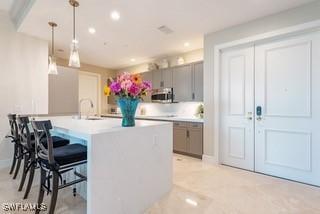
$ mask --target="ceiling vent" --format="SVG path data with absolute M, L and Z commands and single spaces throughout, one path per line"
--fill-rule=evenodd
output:
M 158 26 L 158 30 L 165 34 L 170 34 L 174 32 L 173 30 L 168 27 L 164 25 L 163 25 L 159 27 Z

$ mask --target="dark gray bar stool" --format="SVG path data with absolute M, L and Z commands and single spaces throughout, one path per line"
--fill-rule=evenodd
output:
M 75 170 L 74 172 L 76 179 L 67 183 L 62 181 L 62 174 L 74 169 L 77 166 L 87 163 L 87 147 L 83 145 L 79 144 L 70 144 L 62 147 L 54 148 L 52 138 L 50 132 L 52 126 L 50 121 L 32 121 L 31 123 L 34 130 L 36 142 L 36 146 L 37 156 L 40 168 L 41 169 L 40 186 L 38 198 L 38 204 L 42 204 L 45 191 L 51 192 L 51 200 L 49 209 L 48 213 L 53 214 L 55 209 L 58 194 L 58 190 L 87 180 L 86 176 L 81 174 Z M 44 146 L 43 142 L 44 137 L 46 139 L 47 147 Z M 41 211 L 39 209 L 35 212 L 37 214 Z M 52 177 L 52 186 L 50 181 Z M 59 177 L 60 179 L 60 185 L 59 182 Z
M 14 150 L 13 159 L 10 171 L 9 173 L 12 174 L 14 170 L 14 174 L 13 179 L 14 179 L 17 177 L 20 167 L 22 159 L 22 148 L 20 142 L 20 136 L 19 138 L 17 123 L 16 118 L 16 114 L 8 114 L 8 116 L 10 127 L 11 135 L 5 137 L 7 138 L 11 138 L 11 142 L 14 143 Z
M 23 172 L 21 179 L 20 184 L 18 191 L 22 190 L 28 173 L 29 173 L 29 177 L 28 182 L 25 193 L 24 198 L 25 199 L 27 198 L 31 188 L 33 181 L 35 169 L 36 169 L 37 165 L 35 141 L 35 137 L 34 133 L 31 132 L 29 128 L 30 123 L 29 121 L 29 117 L 25 116 L 18 116 L 17 119 L 18 129 L 19 131 L 20 141 L 23 151 L 23 157 L 24 161 Z M 52 136 L 53 142 L 53 146 L 54 148 L 64 146 L 69 144 L 71 142 L 67 139 L 66 139 L 56 136 Z M 46 139 L 42 139 L 43 140 L 43 144 L 47 149 L 47 146 Z

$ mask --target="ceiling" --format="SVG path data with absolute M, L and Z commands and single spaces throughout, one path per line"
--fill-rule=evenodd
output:
M 134 0 L 80 0 L 80 6 L 77 10 L 77 37 L 79 41 L 81 62 L 116 69 L 149 61 L 155 58 L 182 53 L 203 47 L 203 38 L 204 34 L 222 29 L 258 18 L 302 5 L 314 0 Z M 72 37 L 72 9 L 67 0 L 35 0 L 34 4 L 20 25 L 18 31 L 50 41 L 50 30 L 47 24 L 48 21 L 55 21 L 58 25 L 56 32 L 56 50 L 61 49 L 55 53 L 60 57 L 68 58 L 69 52 L 69 47 Z M 114 21 L 110 19 L 110 13 L 113 9 L 120 12 L 121 16 L 120 20 Z M 174 31 L 172 34 L 164 34 L 156 28 L 165 25 Z M 96 34 L 92 35 L 88 33 L 88 27 L 96 28 Z M 189 48 L 184 46 L 184 42 L 190 42 Z M 132 57 L 137 61 L 131 62 Z
M 14 0 L 1 0 L 0 3 L 0 10 L 7 11 L 9 11 L 11 7 L 11 5 L 13 1 Z

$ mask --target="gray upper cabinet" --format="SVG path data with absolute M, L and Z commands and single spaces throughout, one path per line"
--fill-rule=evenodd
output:
M 192 95 L 193 101 L 203 101 L 203 62 L 199 62 L 194 64 L 193 65 L 193 91 Z
M 185 66 L 180 66 L 173 68 L 172 74 L 173 76 L 173 85 L 175 97 L 175 100 L 180 102 L 185 101 L 192 101 L 192 66 L 190 65 L 183 65 Z
M 152 79 L 153 89 L 156 89 L 164 87 L 162 85 L 162 74 L 161 70 L 154 70 L 156 71 L 152 71 Z
M 171 88 L 173 87 L 173 83 L 172 70 L 171 68 L 165 68 L 167 69 L 162 69 L 162 76 L 163 84 L 163 88 Z
M 152 80 L 153 84 L 153 89 L 164 88 L 171 88 L 172 86 L 172 70 L 171 68 L 168 68 L 164 69 L 156 70 L 152 72 L 153 78 Z
M 173 87 L 175 96 L 175 101 L 181 102 L 196 101 L 203 102 L 203 61 L 189 64 L 163 69 L 142 73 L 147 75 L 151 75 L 153 87 L 153 89 L 164 88 L 169 88 Z
M 145 72 L 140 74 L 142 76 L 143 80 L 147 80 L 153 82 L 153 74 L 150 70 L 149 72 Z M 143 97 L 143 102 L 151 102 L 151 93 L 148 93 L 147 96 Z

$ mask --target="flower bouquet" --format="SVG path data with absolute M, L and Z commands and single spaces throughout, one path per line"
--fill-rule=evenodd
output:
M 108 96 L 113 93 L 117 98 L 117 102 L 119 107 L 120 107 L 123 118 L 122 121 L 122 126 L 126 127 L 130 127 L 135 125 L 135 114 L 137 107 L 138 103 L 143 99 L 142 97 L 147 95 L 152 89 L 152 85 L 150 81 L 144 80 L 142 79 L 141 75 L 137 74 L 130 74 L 125 72 L 117 76 L 116 80 L 111 79 L 111 84 L 104 87 L 104 95 Z

